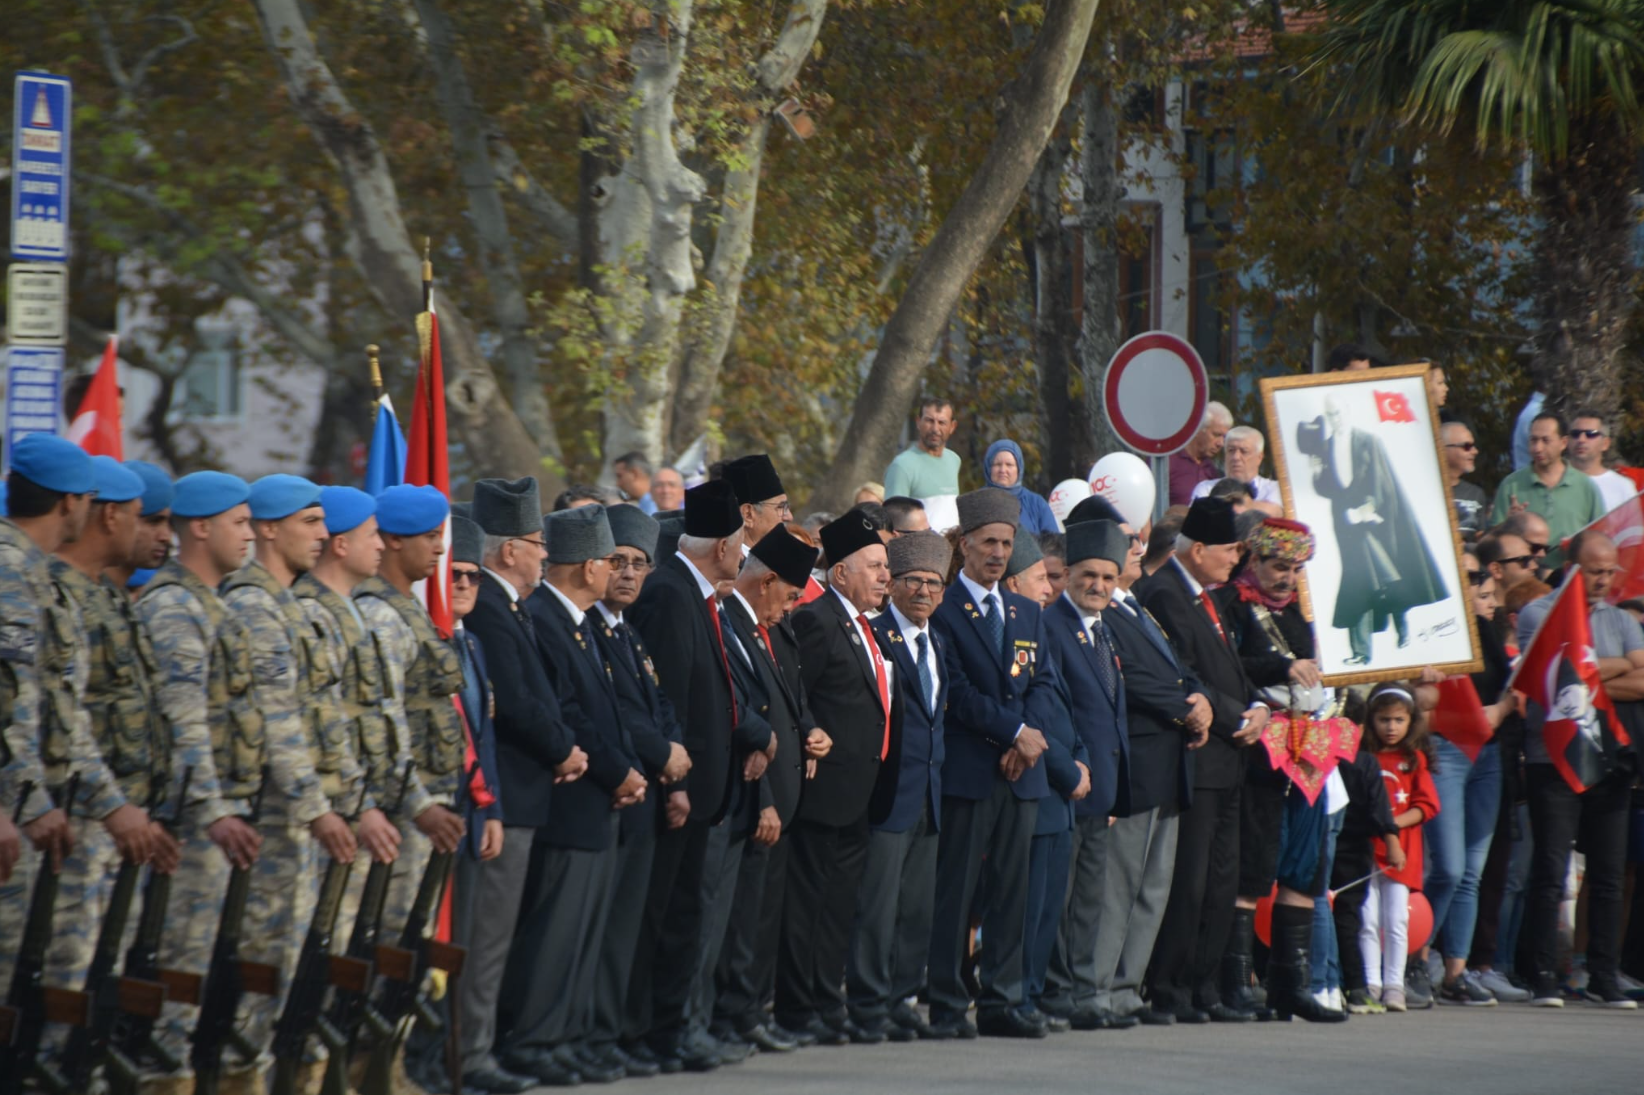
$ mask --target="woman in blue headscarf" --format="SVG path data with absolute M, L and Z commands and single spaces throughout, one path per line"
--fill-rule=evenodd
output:
M 985 481 L 988 486 L 1008 490 L 1018 498 L 1020 505 L 1020 530 L 1035 535 L 1059 532 L 1060 528 L 1055 516 L 1048 503 L 1043 497 L 1023 486 L 1025 465 L 1021 448 L 1014 440 L 1002 439 L 991 444 L 987 450 L 984 462 Z

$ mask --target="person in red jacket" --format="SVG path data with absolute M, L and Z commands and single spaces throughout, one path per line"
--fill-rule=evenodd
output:
M 1397 684 L 1382 684 L 1372 692 L 1367 705 L 1365 747 L 1376 754 L 1391 805 L 1402 856 L 1393 853 L 1391 847 L 1376 849 L 1376 863 L 1381 872 L 1369 882 L 1365 898 L 1359 943 L 1371 999 L 1378 999 L 1388 1011 L 1406 1011 L 1404 979 L 1408 948 L 1409 892 L 1421 889 L 1423 868 L 1421 825 L 1439 812 L 1439 803 L 1430 772 L 1432 748 L 1427 724 L 1410 689 Z

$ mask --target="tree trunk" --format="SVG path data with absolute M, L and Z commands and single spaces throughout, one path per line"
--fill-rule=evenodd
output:
M 1062 182 L 1072 150 L 1071 134 L 1065 131 L 1075 111 L 1064 110 L 1063 128 L 1047 144 L 1028 184 L 1028 208 L 1023 212 L 1024 232 L 1035 310 L 1033 338 L 1045 437 L 1044 468 L 1051 485 L 1069 476 L 1081 474 L 1088 465 L 1089 440 L 1083 405 L 1072 398 L 1070 379 L 1079 337 L 1073 309 L 1074 265 L 1070 231 L 1063 221 Z
M 299 0 L 253 0 L 265 37 L 297 112 L 334 165 L 348 198 L 349 254 L 367 284 L 389 315 L 403 317 L 407 327 L 422 305 L 420 257 L 404 221 L 393 175 L 373 128 L 348 99 L 334 73 L 316 47 Z M 454 301 L 442 299 L 440 306 L 443 357 L 448 369 L 447 394 L 451 422 L 478 476 L 515 476 L 542 472 L 542 452 L 523 427 L 481 350 L 475 331 Z M 558 489 L 556 476 L 544 476 L 544 493 Z
M 894 313 L 888 322 L 832 466 L 810 507 L 843 511 L 848 505 L 851 486 L 866 480 L 879 480 L 894 453 L 902 421 L 907 417 L 942 329 L 968 282 L 1018 200 L 1062 108 L 1085 47 L 1099 0 L 1050 0 L 1031 53 L 1019 78 L 1001 92 L 1002 103 L 992 147 L 924 252 Z
M 1636 156 L 1631 146 L 1617 138 L 1613 127 L 1600 117 L 1572 127 L 1569 151 L 1564 159 L 1539 164 L 1534 183 L 1542 223 L 1534 244 L 1533 287 L 1536 323 L 1531 374 L 1538 389 L 1547 393 L 1548 409 L 1563 413 L 1567 419 L 1581 409 L 1595 409 L 1613 421 L 1623 408 L 1623 355 L 1635 306 Z
M 1111 86 L 1093 72 L 1082 89 L 1083 136 L 1079 168 L 1083 199 L 1081 218 L 1083 252 L 1082 287 L 1083 310 L 1078 355 L 1083 379 L 1085 408 L 1092 437 L 1091 463 L 1104 454 L 1128 450 L 1113 431 L 1105 411 L 1103 380 L 1107 365 L 1121 343 L 1118 222 L 1123 189 L 1118 172 L 1118 127 Z M 1089 464 L 1077 470 L 1081 475 L 1089 471 Z

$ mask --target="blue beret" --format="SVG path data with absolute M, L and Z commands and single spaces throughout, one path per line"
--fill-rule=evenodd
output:
M 199 518 L 215 516 L 248 501 L 250 493 L 249 485 L 238 477 L 218 471 L 202 471 L 186 475 L 176 481 L 171 509 L 175 516 L 186 518 Z
M 377 500 L 365 492 L 352 487 L 330 486 L 320 490 L 320 500 L 325 516 L 325 522 L 328 534 L 335 536 L 351 531 L 359 526 L 376 513 Z
M 376 499 L 379 528 L 382 532 L 400 536 L 413 536 L 426 533 L 440 526 L 449 514 L 449 501 L 436 487 L 399 485 L 384 490 Z
M 77 445 L 53 434 L 33 433 L 25 436 L 14 444 L 11 455 L 11 470 L 40 487 L 63 494 L 85 494 L 95 490 L 95 478 L 91 456 Z
M 7 509 L 6 505 L 7 499 L 7 490 L 5 480 L 0 480 L 0 516 L 7 516 Z
M 140 516 L 152 517 L 168 509 L 171 505 L 173 497 L 173 487 L 171 478 L 165 471 L 156 465 L 145 461 L 132 460 L 124 462 L 124 466 L 139 477 L 144 485 Z
M 144 492 L 144 483 L 140 478 L 112 457 L 104 455 L 93 456 L 94 482 L 99 501 L 121 503 L 140 498 Z
M 280 520 L 297 512 L 320 504 L 321 488 L 305 478 L 287 474 L 273 474 L 262 477 L 250 485 L 249 498 L 253 520 Z

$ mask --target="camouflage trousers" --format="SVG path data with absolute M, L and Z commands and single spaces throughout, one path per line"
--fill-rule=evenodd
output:
M 42 857 L 25 835 L 21 842 L 22 852 L 10 878 L 0 886 L 0 994 L 9 991 L 18 952 L 21 945 L 36 876 Z
M 208 835 L 205 828 L 185 817 L 176 835 L 181 847 L 180 863 L 172 881 L 165 926 L 159 949 L 160 968 L 204 976 L 208 971 L 231 871 L 229 861 Z M 158 1041 L 175 1059 L 188 1061 L 189 1038 L 195 1024 L 198 1007 L 168 1000 L 155 1032 Z
M 278 970 L 279 993 L 274 997 L 248 994 L 242 999 L 239 1028 L 249 1044 L 260 1047 L 266 1057 L 287 990 L 295 976 L 303 943 L 316 906 L 319 858 L 322 854 L 306 826 L 290 825 L 281 820 L 258 825 L 263 841 L 253 873 L 242 931 L 241 958 L 271 965 Z
M 54 987 L 83 989 L 122 859 L 113 840 L 99 820 L 76 818 L 72 819 L 74 846 L 59 872 L 59 888 L 53 923 L 54 933 L 46 958 L 45 983 Z M 48 1026 L 41 1046 L 48 1058 L 55 1057 L 67 1043 L 68 1032 L 66 1027 Z M 121 955 L 136 932 L 135 917 L 129 914 L 120 951 Z
M 402 839 L 383 910 L 381 942 L 397 945 L 408 920 L 433 851 L 431 842 L 411 820 L 405 820 L 398 825 Z M 435 923 L 437 909 L 430 910 L 426 935 L 431 933 Z

